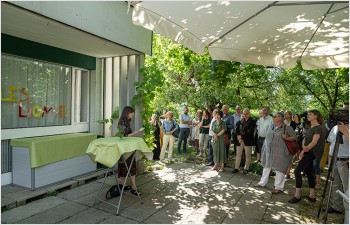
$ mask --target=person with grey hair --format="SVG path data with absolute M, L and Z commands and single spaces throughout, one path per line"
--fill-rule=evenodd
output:
M 245 161 L 243 174 L 248 174 L 251 160 L 251 153 L 252 147 L 254 144 L 254 133 L 256 125 L 256 121 L 251 118 L 250 115 L 250 111 L 247 107 L 243 111 L 244 118 L 243 116 L 242 120 L 237 123 L 237 127 L 236 130 L 238 143 L 235 164 L 235 169 L 231 172 L 235 173 L 238 173 L 242 155 L 243 151 L 245 151 Z
M 291 141 L 298 139 L 293 128 L 284 124 L 284 112 L 276 112 L 273 117 L 273 123 L 275 124 L 269 126 L 267 130 L 265 142 L 263 146 L 261 156 L 263 168 L 263 173 L 261 178 L 259 182 L 253 187 L 265 187 L 268 182 L 270 171 L 273 169 L 276 173 L 274 185 L 276 187 L 272 190 L 272 194 L 277 194 L 282 193 L 284 189 L 285 179 L 285 174 L 287 170 L 292 159 L 292 157 L 289 152 L 285 143 L 285 139 Z

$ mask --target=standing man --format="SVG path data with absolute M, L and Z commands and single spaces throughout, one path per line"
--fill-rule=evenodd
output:
M 251 155 L 252 147 L 254 144 L 254 133 L 256 125 L 256 121 L 251 118 L 250 115 L 250 111 L 247 107 L 243 111 L 243 118 L 239 124 L 238 122 L 236 129 L 237 137 L 239 145 L 237 148 L 236 158 L 235 163 L 235 169 L 231 172 L 236 173 L 240 172 L 239 171 L 239 167 L 241 162 L 241 157 L 244 149 L 245 151 L 245 162 L 243 174 L 248 174 L 249 169 L 251 160 Z
M 210 166 L 214 166 L 214 160 L 213 149 L 212 145 L 211 140 L 213 137 L 211 136 L 211 132 L 209 132 L 209 141 L 208 139 L 209 143 L 208 142 L 209 150 L 209 155 L 208 164 L 206 165 Z M 212 113 L 212 117 L 210 123 L 209 129 L 210 131 L 212 127 L 211 126 L 212 122 L 215 121 L 216 113 L 217 115 L 218 110 L 219 109 L 215 108 Z
M 261 150 L 264 143 L 265 138 L 269 127 L 273 124 L 273 119 L 270 115 L 270 109 L 268 106 L 264 106 L 262 109 L 264 116 L 259 122 L 258 127 L 258 145 L 259 153 L 257 153 L 257 161 L 255 162 L 261 162 L 261 155 L 260 150 Z
M 223 105 L 222 108 L 223 115 L 222 120 L 225 121 L 226 125 L 226 134 L 228 135 L 229 139 L 230 140 L 231 140 L 231 134 L 234 129 L 234 117 L 228 112 L 229 108 L 228 105 Z M 225 146 L 226 148 L 226 156 L 228 160 L 228 158 L 230 145 L 230 141 L 229 143 L 229 144 Z
M 179 117 L 180 123 L 180 131 L 178 143 L 178 151 L 179 155 L 181 152 L 180 152 L 182 141 L 184 142 L 183 147 L 183 152 L 185 153 L 188 151 L 186 150 L 187 144 L 187 140 L 190 133 L 190 125 L 192 125 L 192 120 L 190 116 L 188 114 L 188 109 L 186 106 L 184 109 L 184 113 L 180 115 L 180 119 Z
M 233 113 L 234 121 L 234 128 L 232 133 L 232 137 L 234 142 L 234 154 L 236 154 L 236 150 L 238 145 L 239 144 L 237 139 L 236 128 L 237 122 L 241 120 L 241 115 L 242 117 L 241 111 L 241 107 L 238 105 L 236 105 L 235 109 L 236 113 L 234 115 Z
M 344 210 L 344 206 L 342 198 L 338 193 L 335 193 L 336 190 L 339 190 L 345 193 L 348 189 L 349 177 L 349 153 L 348 132 L 349 128 L 346 125 L 342 124 L 341 125 L 337 125 L 333 127 L 329 135 L 327 140 L 331 143 L 330 149 L 329 156 L 333 156 L 334 149 L 337 137 L 338 130 L 339 128 L 339 132 L 343 133 L 342 138 L 342 143 L 339 144 L 338 154 L 334 160 L 336 160 L 333 177 L 332 189 L 333 191 L 331 199 L 331 207 L 327 209 L 329 213 L 340 213 Z

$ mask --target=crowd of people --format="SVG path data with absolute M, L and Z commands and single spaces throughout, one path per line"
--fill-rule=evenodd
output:
M 343 141 L 340 145 L 336 158 L 336 166 L 333 184 L 333 190 L 348 191 L 349 155 L 348 125 L 330 123 L 329 118 L 325 124 L 321 113 L 317 110 L 310 110 L 302 116 L 288 111 L 279 111 L 271 114 L 269 106 L 264 106 L 259 112 L 259 118 L 255 119 L 251 117 L 249 108 L 242 109 L 238 104 L 235 108 L 236 114 L 229 114 L 229 105 L 223 105 L 221 109 L 217 108 L 201 110 L 197 110 L 193 119 L 192 119 L 186 106 L 177 123 L 173 116 L 173 112 L 164 110 L 158 121 L 155 113 L 149 123 L 157 126 L 156 139 L 159 143 L 154 151 L 154 160 L 173 161 L 172 155 L 175 141 L 177 137 L 177 154 L 187 153 L 187 140 L 192 145 L 199 157 L 206 157 L 211 170 L 224 171 L 229 157 L 229 151 L 232 144 L 235 163 L 232 172 L 237 173 L 249 174 L 253 148 L 257 158 L 256 163 L 261 163 L 263 170 L 260 181 L 253 187 L 260 188 L 266 187 L 271 170 L 276 171 L 273 194 L 283 193 L 286 179 L 290 179 L 290 172 L 294 161 L 298 163 L 294 171 L 295 181 L 295 195 L 288 202 L 292 204 L 301 201 L 302 176 L 306 175 L 308 180 L 309 194 L 306 198 L 311 202 L 316 202 L 315 189 L 321 188 L 321 179 L 322 161 L 325 157 L 329 161 L 333 154 L 338 131 L 343 134 Z M 331 205 L 328 209 L 328 213 L 341 213 L 344 209 L 342 198 L 337 194 L 332 194 Z M 297 141 L 301 150 L 294 156 L 290 154 L 285 143 L 286 140 L 291 141 Z M 348 110 L 348 103 L 344 103 L 344 109 Z M 178 136 L 174 135 L 179 132 Z

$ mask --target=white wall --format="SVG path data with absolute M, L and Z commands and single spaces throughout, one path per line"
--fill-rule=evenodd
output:
M 15 1 L 10 3 L 37 13 L 61 22 L 79 29 L 86 32 L 90 33 L 144 53 L 151 54 L 152 32 L 144 28 L 137 26 L 132 23 L 132 8 L 129 9 L 129 14 L 127 3 L 123 1 L 43 1 Z

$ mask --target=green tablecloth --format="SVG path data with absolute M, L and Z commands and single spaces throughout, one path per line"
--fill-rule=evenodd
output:
M 141 137 L 126 137 L 122 138 L 116 137 L 110 137 L 108 138 L 100 138 L 95 140 L 91 142 L 87 149 L 86 153 L 88 153 L 90 157 L 94 162 L 98 162 L 110 168 L 114 166 L 117 163 L 123 153 L 125 158 L 127 158 L 131 155 L 134 150 L 141 150 L 136 152 L 136 160 L 140 159 L 144 154 L 148 159 L 152 159 L 153 153 Z
M 73 133 L 69 134 L 46 136 L 29 138 L 13 139 L 11 141 L 11 146 L 16 147 L 22 147 L 30 149 L 30 162 L 31 168 L 35 168 L 41 166 L 51 163 L 79 156 L 86 154 L 86 149 L 91 142 L 92 141 L 97 138 L 97 135 L 93 133 Z

